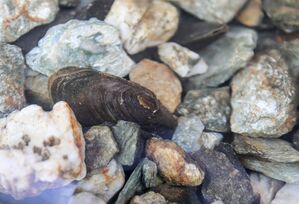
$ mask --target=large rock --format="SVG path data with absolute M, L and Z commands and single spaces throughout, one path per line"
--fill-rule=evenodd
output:
M 181 7 L 188 12 L 203 20 L 213 23 L 217 23 L 224 24 L 232 20 L 237 13 L 242 7 L 245 4 L 246 0 L 237 0 L 239 1 L 231 0 L 183 0 L 185 1 L 179 0 L 167 0 L 175 3 Z
M 115 0 L 113 5 L 105 20 L 108 23 L 114 26 L 120 30 L 121 38 L 127 51 L 131 54 L 135 54 L 149 47 L 156 46 L 169 40 L 175 33 L 178 27 L 179 19 L 179 14 L 176 8 L 172 5 L 164 1 L 158 0 Z
M 177 110 L 178 114 L 185 116 L 193 114 L 199 116 L 205 126 L 206 129 L 211 131 L 228 132 L 230 129 L 229 121 L 231 112 L 230 101 L 230 87 L 223 87 L 221 88 L 210 88 L 194 90 L 188 91 L 184 99 L 183 103 L 181 103 Z
M 181 100 L 182 88 L 181 83 L 174 73 L 165 65 L 148 59 L 144 59 L 136 65 L 132 71 L 131 71 L 129 76 L 131 81 L 135 82 L 147 88 L 153 92 L 164 106 L 171 112 L 174 112 L 178 105 L 180 104 Z
M 1 180 L 0 185 L 0 191 L 12 195 L 15 199 L 20 199 L 40 194 L 44 190 L 63 186 L 75 180 L 79 180 L 85 177 L 86 169 L 84 159 L 85 144 L 81 128 L 69 106 L 64 102 L 58 102 L 53 108 L 52 112 L 44 112 L 41 107 L 34 105 L 29 106 L 19 111 L 14 112 L 7 117 L 0 120 L 1 137 L 0 146 L 0 158 L 2 162 L 0 169 Z
M 216 87 L 221 84 L 225 82 L 229 79 L 239 70 L 245 66 L 254 54 L 253 50 L 256 46 L 257 40 L 257 34 L 254 30 L 246 28 L 238 27 L 232 27 L 225 35 L 214 42 L 205 48 L 201 49 L 198 53 L 206 62 L 208 66 L 208 71 L 201 75 L 195 76 L 190 78 L 187 84 L 187 89 L 196 89 L 204 87 Z
M 278 137 L 292 130 L 296 120 L 295 89 L 292 79 L 288 72 L 288 67 L 281 55 L 277 50 L 272 50 L 259 55 L 244 69 L 234 77 L 231 85 L 232 87 L 232 96 L 231 103 L 232 107 L 231 124 L 231 128 L 233 132 L 254 137 Z
M 288 163 L 295 162 L 299 162 L 299 151 L 293 148 L 291 144 L 286 141 L 279 139 L 253 138 L 240 135 L 236 135 L 235 134 L 233 143 L 235 151 L 239 154 L 244 155 L 249 155 L 253 156 L 270 161 Z
M 297 204 L 299 199 L 299 195 L 298 192 L 299 188 L 299 184 L 286 184 L 278 191 L 274 199 L 271 203 L 272 204 L 286 204 L 284 203 L 291 204 Z
M 13 111 L 20 109 L 25 106 L 26 102 L 24 94 L 24 86 L 25 76 L 24 72 L 26 67 L 24 62 L 24 58 L 22 54 L 21 49 L 16 46 L 7 44 L 0 44 L 0 51 L 1 49 L 0 56 L 0 118 L 6 116 Z M 1 3 L 0 6 L 1 9 Z
M 147 156 L 157 164 L 159 172 L 164 179 L 169 182 L 177 185 L 190 186 L 197 186 L 201 184 L 204 177 L 204 173 L 200 166 L 197 166 L 191 158 L 189 158 L 182 148 L 180 148 L 177 144 L 173 142 L 168 140 L 164 140 L 156 138 L 153 138 L 148 141 L 146 149 Z
M 44 37 L 39 42 L 38 46 L 32 49 L 26 56 L 27 64 L 34 70 L 49 76 L 59 69 L 70 66 L 81 67 L 90 67 L 96 70 L 109 73 L 114 75 L 123 77 L 128 74 L 134 64 L 134 62 L 130 59 L 122 48 L 122 44 L 117 29 L 99 20 L 93 18 L 87 21 L 71 20 L 64 24 L 57 25 L 50 28 Z
M 28 32 L 35 27 L 40 25 L 49 23 L 54 20 L 55 16 L 58 11 L 58 0 L 17 0 L 19 1 L 11 0 L 0 0 L 0 42 L 12 42 L 16 40 L 21 36 Z

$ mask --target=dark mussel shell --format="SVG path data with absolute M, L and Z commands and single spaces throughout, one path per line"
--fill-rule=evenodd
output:
M 100 124 L 104 122 L 116 122 L 119 120 L 123 120 L 135 122 L 143 126 L 148 126 L 150 127 L 158 125 L 173 128 L 177 126 L 177 120 L 159 101 L 151 91 L 137 84 L 118 77 L 107 74 L 101 73 L 91 69 L 83 68 L 68 67 L 60 70 L 51 76 L 48 83 L 49 91 L 54 102 L 65 101 L 71 106 L 77 118 L 81 124 L 88 126 Z

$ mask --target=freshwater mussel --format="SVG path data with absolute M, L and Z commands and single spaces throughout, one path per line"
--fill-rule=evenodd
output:
M 162 126 L 170 128 L 176 127 L 177 123 L 175 116 L 168 112 L 166 108 L 162 105 L 153 93 L 147 89 L 137 84 L 118 77 L 103 73 L 87 68 L 66 67 L 53 74 L 49 79 L 48 83 L 49 91 L 54 102 L 61 101 L 66 101 L 74 111 L 77 118 L 83 125 L 88 126 L 100 124 L 104 122 L 116 122 L 119 120 L 123 120 L 135 122 L 145 127 Z

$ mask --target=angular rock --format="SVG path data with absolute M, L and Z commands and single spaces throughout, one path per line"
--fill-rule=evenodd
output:
M 203 132 L 199 139 L 198 138 L 198 143 L 202 148 L 202 146 L 208 149 L 214 149 L 215 146 L 219 145 L 222 139 L 223 139 L 223 135 L 219 133 L 213 132 Z
M 277 193 L 274 199 L 275 200 L 272 200 L 271 204 L 286 204 L 284 203 L 293 204 L 297 204 L 298 202 L 299 197 L 298 192 L 299 184 L 285 184 Z
M 247 68 L 238 73 L 233 79 L 231 84 L 232 90 L 232 97 L 231 101 L 232 109 L 232 113 L 230 121 L 232 131 L 236 133 L 253 137 L 279 137 L 287 132 L 291 131 L 296 121 L 295 88 L 291 77 L 288 72 L 288 67 L 281 55 L 277 50 L 272 50 L 259 55 L 249 64 Z
M 237 0 L 239 1 L 229 0 L 222 1 L 216 0 L 183 0 L 185 1 L 177 0 L 167 0 L 173 2 L 182 8 L 186 11 L 207 22 L 223 24 L 227 23 L 232 20 L 237 13 L 242 7 L 245 4 L 246 0 Z
M 196 188 L 192 187 L 180 187 L 167 184 L 163 184 L 153 189 L 153 191 L 160 194 L 165 197 L 166 200 L 170 203 L 192 203 L 201 204 L 201 203 L 200 199 L 197 194 Z
M 194 164 L 194 161 L 185 153 L 183 149 L 179 147 L 176 143 L 168 140 L 162 140 L 157 138 L 153 138 L 148 141 L 146 151 L 148 158 L 152 160 L 157 164 L 159 172 L 164 179 L 168 182 L 179 185 L 188 186 L 196 186 L 200 185 L 204 177 L 204 173 L 200 167 Z
M 26 77 L 25 84 L 25 94 L 27 102 L 32 104 L 36 104 L 41 106 L 46 110 L 50 110 L 54 104 L 50 96 L 48 88 L 48 77 L 30 69 L 26 69 L 25 73 Z
M 260 202 L 260 204 L 270 204 L 271 202 L 274 198 L 277 192 L 285 184 L 281 181 L 279 181 L 268 177 L 261 174 L 253 173 L 250 174 L 250 179 L 253 190 L 256 197 L 258 197 L 258 199 Z
M 142 181 L 146 189 L 147 188 L 152 188 L 157 186 L 163 183 L 162 179 L 158 176 L 158 169 L 156 164 L 152 161 L 145 158 L 145 160 L 144 164 L 142 168 Z
M 230 129 L 229 124 L 229 120 L 231 112 L 230 101 L 230 87 L 223 87 L 221 88 L 211 88 L 195 90 L 188 91 L 184 99 L 183 104 L 182 102 L 176 111 L 181 115 L 186 116 L 192 114 L 199 116 L 205 126 L 206 129 L 211 131 L 228 132 Z
M 92 126 L 84 135 L 84 136 L 86 143 L 86 151 L 85 149 L 86 155 L 85 161 L 87 167 L 92 170 L 107 166 L 110 161 L 111 161 L 115 154 L 119 152 L 118 146 L 113 136 L 113 134 L 109 127 L 105 126 Z
M 286 163 L 297 162 L 299 161 L 299 151 L 298 151 L 291 146 L 291 144 L 286 141 L 279 139 L 275 139 L 253 138 L 240 135 L 235 135 L 234 138 L 233 145 L 235 150 L 238 154 L 245 155 L 256 156 L 254 157 L 259 158 L 270 161 Z
M 71 66 L 82 67 L 90 67 L 98 71 L 100 71 L 123 77 L 128 74 L 134 64 L 134 62 L 130 59 L 122 48 L 122 44 L 117 29 L 99 20 L 93 18 L 87 21 L 71 20 L 64 24 L 57 25 L 50 28 L 44 37 L 39 42 L 38 46 L 32 49 L 26 56 L 26 60 L 30 68 L 43 74 L 48 76 L 52 74 L 56 71 L 62 68 Z
M 245 168 L 262 173 L 265 175 L 278 180 L 283 181 L 287 183 L 295 183 L 299 182 L 299 164 L 298 162 L 292 163 L 286 163 L 272 162 L 258 159 L 254 157 L 247 156 L 243 156 L 239 158 Z
M 221 199 L 224 203 L 237 204 L 242 203 L 246 203 L 251 204 L 253 201 L 253 193 L 251 185 L 248 176 L 244 169 L 239 171 L 239 167 L 233 164 L 228 157 L 224 153 L 217 151 L 201 148 L 200 150 L 192 154 L 192 156 L 198 164 L 205 167 L 206 176 L 202 186 L 202 192 L 204 197 L 208 202 L 212 202 Z
M 298 26 L 299 20 L 299 13 L 298 15 L 299 9 L 299 2 L 296 0 L 274 0 L 276 1 L 268 0 L 264 0 L 263 3 L 263 7 L 266 13 L 270 18 L 274 24 L 275 25 L 279 28 L 288 33 L 292 32 L 297 31 L 299 30 L 299 24 Z
M 158 53 L 161 60 L 166 64 L 181 77 L 189 77 L 191 76 L 205 73 L 207 71 L 208 67 L 204 60 L 196 53 L 176 43 L 170 42 L 169 43 L 165 43 L 160 45 L 158 48 Z
M 142 169 L 144 164 L 148 162 L 148 159 L 144 159 L 142 160 L 141 160 L 132 173 L 126 182 L 125 186 L 124 186 L 119 194 L 115 204 L 124 204 L 128 202 L 136 193 L 136 192 L 140 192 L 145 189 L 142 183 Z
M 165 199 L 161 194 L 160 194 L 152 191 L 148 192 L 139 196 L 136 196 L 131 200 L 130 204 L 166 204 L 168 203 Z
M 144 144 L 142 144 L 141 137 L 140 135 L 141 131 L 140 126 L 137 124 L 132 122 L 122 121 L 118 121 L 118 122 L 112 129 L 114 136 L 115 139 L 118 145 L 119 145 L 120 151 L 116 156 L 116 160 L 121 164 L 127 166 L 131 166 L 134 164 L 135 160 L 142 156 L 143 155 L 140 155 L 141 150 L 143 151 Z
M 195 76 L 190 78 L 187 84 L 188 90 L 201 88 L 204 87 L 216 87 L 221 84 L 225 82 L 229 79 L 239 70 L 245 66 L 254 54 L 253 50 L 256 46 L 257 38 L 257 34 L 254 30 L 246 28 L 238 27 L 232 27 L 225 35 L 214 42 L 205 48 L 204 48 L 197 53 L 206 61 L 208 67 L 208 71 L 201 75 Z
M 85 144 L 81 128 L 69 106 L 64 102 L 60 102 L 55 104 L 51 112 L 44 112 L 41 107 L 34 105 L 29 106 L 19 111 L 13 112 L 6 118 L 0 120 L 1 137 L 0 146 L 0 158 L 2 162 L 0 169 L 1 180 L 0 185 L 0 191 L 12 195 L 15 199 L 20 199 L 37 195 L 47 189 L 60 187 L 70 183 L 75 180 L 79 180 L 85 177 L 86 169 L 84 159 Z
M 75 7 L 79 5 L 80 4 L 80 0 L 59 0 L 59 5 L 65 7 Z
M 179 14 L 176 8 L 172 5 L 164 1 L 156 0 L 115 0 L 113 5 L 105 20 L 108 23 L 114 26 L 120 30 L 121 38 L 127 51 L 131 54 L 135 54 L 140 51 L 144 50 L 148 47 L 156 46 L 169 40 L 173 36 L 176 31 L 178 27 L 179 19 Z
M 166 66 L 160 63 L 146 59 L 144 59 L 135 66 L 129 75 L 130 80 L 141 85 L 142 86 L 152 91 L 157 97 L 160 101 L 170 112 L 174 112 L 177 106 L 180 104 L 181 100 L 182 88 L 181 84 L 179 80 L 173 72 Z
M 96 196 L 91 193 L 85 192 L 83 192 L 72 196 L 69 201 L 68 204 L 80 204 L 84 203 L 93 204 L 106 204 L 106 202 L 102 200 L 102 199 Z
M 264 15 L 262 8 L 262 0 L 249 0 L 245 7 L 241 10 L 237 17 L 237 20 L 243 24 L 243 25 L 251 27 L 259 26 L 262 22 Z
M 41 25 L 49 23 L 54 20 L 55 16 L 58 11 L 58 0 L 29 0 L 31 1 L 24 0 L 20 0 L 16 1 L 12 0 L 1 0 L 0 3 L 0 42 L 12 42 L 16 40 L 21 36 L 28 32 L 35 27 Z
M 114 160 L 113 160 L 107 165 L 109 166 L 96 170 L 95 170 L 89 173 L 86 178 L 85 178 L 79 182 L 75 192 L 88 192 L 93 194 L 101 198 L 106 202 L 108 202 L 123 186 L 125 182 L 125 175 L 122 166 Z
M 0 118 L 6 116 L 15 110 L 21 109 L 25 106 L 26 102 L 24 94 L 24 86 L 25 76 L 24 71 L 26 67 L 24 62 L 24 58 L 22 54 L 21 49 L 16 46 L 7 44 L 0 44 L 0 51 L 1 49 L 0 56 Z M 0 8 L 2 6 L 0 2 Z
M 201 121 L 200 117 L 191 115 L 192 116 L 184 117 L 180 117 L 178 121 L 178 125 L 173 135 L 172 140 L 182 147 L 186 152 L 193 152 L 199 150 L 201 146 L 199 145 L 198 141 L 202 134 L 205 127 L 204 126 Z

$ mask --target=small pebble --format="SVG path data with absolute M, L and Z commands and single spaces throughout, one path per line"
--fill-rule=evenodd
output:
M 219 145 L 223 138 L 223 135 L 219 133 L 213 132 L 203 132 L 201 136 L 198 140 L 198 144 L 202 147 L 204 147 L 208 149 L 214 149 L 215 146 Z
M 249 0 L 246 5 L 240 12 L 237 17 L 237 20 L 243 24 L 243 25 L 251 27 L 259 26 L 262 22 L 264 15 L 262 8 L 262 0 Z
M 157 186 L 163 183 L 163 182 L 159 175 L 158 174 L 158 168 L 156 164 L 152 161 L 145 158 L 145 160 L 144 164 L 142 168 L 142 179 L 143 183 L 146 188 L 152 188 Z
M 136 196 L 131 200 L 130 204 L 166 204 L 168 203 L 165 199 L 161 194 L 160 194 L 152 191 L 148 192 L 139 196 Z
M 89 204 L 105 204 L 107 203 L 100 198 L 90 193 L 86 192 L 83 192 L 72 196 L 69 201 L 68 204 L 80 204 L 84 203 Z
M 137 83 L 153 92 L 164 106 L 171 112 L 174 112 L 177 107 L 181 101 L 182 88 L 181 83 L 174 73 L 165 65 L 148 59 L 144 59 L 135 66 L 129 75 L 130 80 Z

